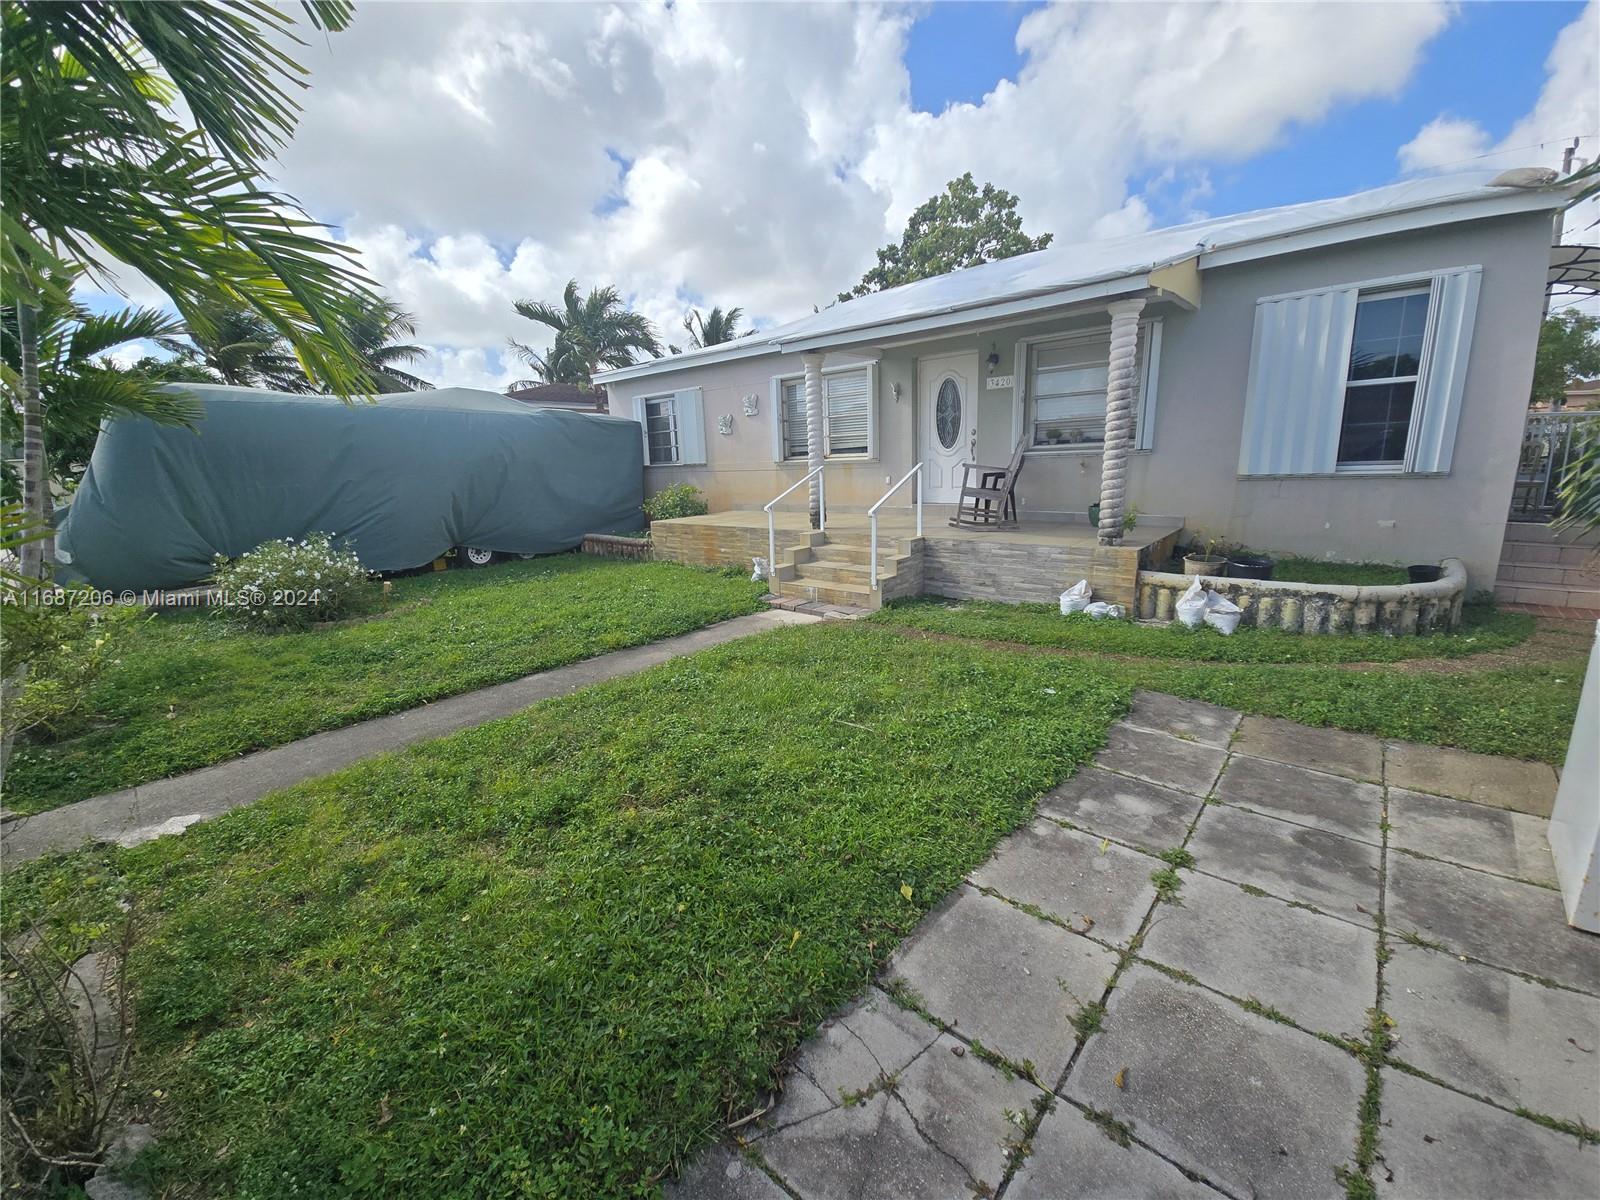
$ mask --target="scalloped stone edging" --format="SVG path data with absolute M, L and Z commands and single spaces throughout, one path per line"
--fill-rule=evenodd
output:
M 1393 635 L 1417 635 L 1454 630 L 1459 623 L 1467 585 L 1465 566 L 1458 558 L 1444 558 L 1441 579 L 1431 583 L 1366 586 L 1332 585 L 1201 576 L 1202 583 L 1242 607 L 1241 625 L 1311 634 L 1338 633 L 1381 633 Z M 1170 622 L 1175 616 L 1175 602 L 1196 578 L 1182 574 L 1142 571 L 1138 580 L 1137 617 Z
M 581 552 L 601 556 L 634 559 L 649 559 L 654 557 L 652 541 L 648 539 L 624 537 L 606 534 L 586 534 L 581 545 Z

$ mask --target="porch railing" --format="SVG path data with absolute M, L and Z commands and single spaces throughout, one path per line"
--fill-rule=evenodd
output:
M 819 465 L 811 470 L 764 506 L 768 519 L 769 545 L 769 552 L 767 563 L 769 584 L 776 576 L 776 550 L 774 510 L 777 504 L 801 486 L 815 477 L 818 482 L 819 527 L 822 531 L 826 531 L 826 511 L 824 466 Z
M 1546 519 L 1559 514 L 1559 489 L 1568 467 L 1591 441 L 1600 437 L 1600 412 L 1557 411 L 1530 414 L 1526 423 L 1510 510 L 1510 518 L 1528 520 Z
M 915 488 L 916 535 L 919 539 L 923 534 L 923 492 L 921 476 L 923 463 L 919 461 L 898 481 L 892 485 L 868 511 L 870 530 L 869 578 L 871 591 L 878 591 L 878 511 L 906 482 L 916 477 L 917 481 Z

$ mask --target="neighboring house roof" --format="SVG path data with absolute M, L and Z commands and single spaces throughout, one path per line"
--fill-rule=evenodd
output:
M 584 389 L 577 384 L 551 383 L 511 390 L 505 393 L 509 398 L 533 405 L 544 406 L 581 408 L 587 410 L 601 410 L 605 408 L 606 396 L 603 388 Z
M 1561 209 L 1571 202 L 1572 189 L 1566 185 L 1494 186 L 1497 171 L 1481 170 L 1415 179 L 1345 197 L 1257 211 L 1092 242 L 1063 244 L 896 287 L 828 307 L 805 318 L 719 345 L 600 373 L 597 381 L 615 382 L 688 367 L 776 352 L 843 347 L 878 337 L 920 333 L 982 320 L 1010 317 L 1078 301 L 1162 288 L 1181 301 L 1188 300 L 1185 272 L 1197 284 L 1199 270 L 1368 237 L 1506 213 Z

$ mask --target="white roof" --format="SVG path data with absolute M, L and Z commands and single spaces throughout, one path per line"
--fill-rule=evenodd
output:
M 1529 188 L 1489 186 L 1501 172 L 1479 170 L 1418 178 L 1348 196 L 1250 212 L 1097 241 L 1062 244 L 870 294 L 732 342 L 598 374 L 598 384 L 763 353 L 809 348 L 836 336 L 841 342 L 856 340 L 847 334 L 920 319 L 949 317 L 948 324 L 960 324 L 963 311 L 1034 297 L 1053 297 L 1095 285 L 1112 295 L 1104 285 L 1126 282 L 1130 291 L 1144 288 L 1150 271 L 1198 257 L 1200 268 L 1304 248 L 1284 240 L 1319 232 L 1318 245 L 1389 233 L 1390 219 L 1410 215 L 1404 226 L 1412 228 L 1516 211 L 1562 208 L 1570 201 L 1570 192 L 1560 185 Z

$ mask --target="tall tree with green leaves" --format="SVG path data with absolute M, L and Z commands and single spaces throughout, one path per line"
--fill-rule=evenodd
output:
M 1563 406 L 1567 388 L 1574 383 L 1600 376 L 1600 318 L 1571 309 L 1547 317 L 1542 326 L 1536 355 L 1531 396 L 1531 403 L 1547 403 L 1554 407 Z
M 287 340 L 257 311 L 233 304 L 207 303 L 200 307 L 205 322 L 182 338 L 166 337 L 160 339 L 161 346 L 183 359 L 203 365 L 219 382 L 242 387 L 259 387 L 291 392 L 307 392 L 311 386 Z
M 979 190 L 970 171 L 949 183 L 944 192 L 930 198 L 914 211 L 899 242 L 877 250 L 877 265 L 867 271 L 855 288 L 837 295 L 840 302 L 896 286 L 972 266 L 1046 248 L 1054 236 L 1048 233 L 1033 237 L 1026 234 L 1016 210 L 1018 197 L 987 182 Z
M 350 249 L 330 239 L 290 198 L 262 187 L 263 168 L 292 133 L 300 109 L 290 95 L 305 74 L 283 45 L 297 44 L 295 16 L 264 0 L 201 4 L 142 3 L 137 0 L 5 0 L 0 9 L 5 54 L 0 62 L 0 160 L 0 291 L 18 304 L 20 418 L 23 426 L 25 508 L 34 526 L 44 506 L 44 423 L 37 376 L 38 313 L 45 300 L 64 301 L 51 282 L 73 263 L 105 278 L 121 263 L 136 268 L 167 294 L 193 332 L 205 333 L 207 304 L 238 304 L 257 312 L 289 342 L 308 377 L 343 397 L 365 393 L 372 385 L 341 323 L 357 297 L 375 298 Z M 301 12 L 318 30 L 342 30 L 352 11 L 346 0 L 302 0 Z M 42 546 L 24 546 L 24 571 L 43 574 Z M 198 127 L 185 128 L 174 115 L 180 98 Z
M 542 356 L 528 346 L 513 339 L 509 343 L 514 352 L 538 372 L 543 382 L 568 382 L 590 387 L 594 373 L 604 368 L 617 368 L 634 364 L 638 352 L 660 357 L 661 347 L 647 318 L 627 308 L 615 287 L 593 288 L 586 297 L 581 296 L 575 278 L 564 289 L 561 308 L 544 302 L 521 300 L 514 304 L 517 314 L 553 329 L 556 335 L 550 353 Z

